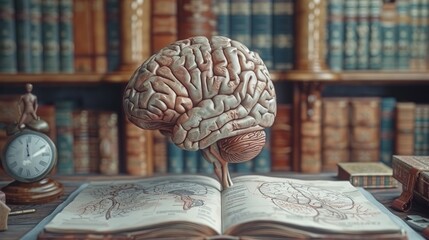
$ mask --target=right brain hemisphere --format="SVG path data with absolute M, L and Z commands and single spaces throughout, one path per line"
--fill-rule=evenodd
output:
M 271 126 L 275 118 L 276 108 L 275 91 L 267 69 L 263 62 L 258 55 L 250 51 L 242 44 L 224 37 L 217 36 L 210 39 L 203 37 L 196 37 L 176 42 L 164 48 L 150 58 L 139 67 L 130 80 L 126 88 L 124 96 L 124 109 L 130 120 L 139 127 L 146 129 L 158 129 L 165 134 L 169 135 L 175 144 L 183 149 L 193 151 L 206 148 L 219 140 L 264 129 Z

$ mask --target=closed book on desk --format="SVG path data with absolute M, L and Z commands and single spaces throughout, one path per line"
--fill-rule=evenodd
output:
M 393 178 L 392 169 L 386 165 L 380 162 L 366 162 L 368 163 L 360 162 L 349 162 L 345 163 L 338 163 L 338 178 L 341 180 L 345 180 L 350 181 L 352 185 L 367 188 L 388 188 L 397 186 L 397 181 Z
M 426 204 L 429 204 L 429 156 L 406 156 L 394 155 L 392 163 L 393 173 L 394 178 L 398 180 L 402 185 L 403 192 L 400 197 L 399 197 L 393 202 L 392 207 L 400 211 L 408 211 L 411 207 L 413 198 L 416 197 L 420 200 Z
M 195 175 L 177 175 L 122 181 L 115 181 L 92 183 L 82 191 L 60 212 L 46 225 L 44 231 L 39 235 L 39 239 L 71 238 L 76 239 L 90 238 L 121 239 L 155 239 L 159 238 L 206 239 L 211 237 L 219 239 L 238 239 L 231 236 L 248 239 L 274 239 L 309 238 L 340 239 L 406 239 L 405 231 L 374 205 L 356 188 L 346 181 L 322 181 L 302 180 L 252 175 L 233 178 L 234 186 L 222 190 L 220 183 L 211 177 Z

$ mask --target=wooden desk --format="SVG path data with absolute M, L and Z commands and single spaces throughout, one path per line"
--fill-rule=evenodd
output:
M 28 214 L 13 216 L 9 216 L 8 226 L 8 230 L 0 233 L 0 239 L 5 240 L 14 240 L 19 239 L 36 226 L 38 223 L 55 210 L 58 205 L 67 199 L 68 195 L 78 188 L 82 183 L 84 181 L 94 180 L 93 178 L 85 179 L 76 182 L 76 178 L 69 178 L 69 180 L 60 181 L 64 184 L 65 190 L 65 194 L 59 198 L 59 199 L 49 203 L 40 205 L 9 205 L 12 211 L 35 208 L 37 212 Z M 367 190 L 372 193 L 375 198 L 395 214 L 402 219 L 405 219 L 407 215 L 412 214 L 420 215 L 425 217 L 429 217 L 429 212 L 421 205 L 414 203 L 412 209 L 407 213 L 398 212 L 390 208 L 390 205 L 393 200 L 400 195 L 401 191 L 401 187 L 390 189 L 375 189 L 371 190 Z M 314 179 L 329 180 L 336 180 L 335 174 L 308 175 L 296 174 L 292 173 L 290 174 L 269 174 L 272 175 L 282 177 L 290 177 L 302 179 L 309 179 L 316 180 Z M 4 186 L 8 182 L 0 182 L 0 187 Z M 94 178 L 97 180 L 105 180 L 105 178 Z M 123 179 L 122 177 L 117 179 Z

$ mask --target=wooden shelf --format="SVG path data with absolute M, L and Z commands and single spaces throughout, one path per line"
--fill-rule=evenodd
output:
M 132 73 L 126 72 L 115 72 L 113 73 L 104 74 L 96 73 L 64 73 L 42 74 L 0 74 L 0 84 L 20 84 L 25 83 L 42 84 L 71 84 L 75 83 L 82 84 L 107 83 L 127 83 Z
M 380 83 L 387 84 L 403 84 L 418 83 L 429 84 L 429 72 L 423 71 L 418 72 L 412 71 L 355 71 L 333 72 L 325 71 L 327 72 L 309 72 L 292 70 L 288 72 L 279 72 L 274 71 L 270 73 L 273 80 L 278 81 L 305 82 L 322 82 L 339 84 L 337 83 L 355 83 L 376 84 Z

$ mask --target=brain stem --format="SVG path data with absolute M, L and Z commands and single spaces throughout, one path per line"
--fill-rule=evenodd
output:
M 229 187 L 232 186 L 232 181 L 229 172 L 228 167 L 228 163 L 220 154 L 218 145 L 216 143 L 209 146 L 209 147 L 202 150 L 202 153 L 205 159 L 212 163 L 213 163 L 215 173 L 222 185 L 224 189 Z

